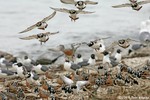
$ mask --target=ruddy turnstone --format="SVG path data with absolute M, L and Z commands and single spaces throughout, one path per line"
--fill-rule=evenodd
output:
M 114 8 L 129 7 L 132 7 L 133 10 L 139 11 L 142 7 L 141 5 L 145 4 L 150 3 L 150 0 L 140 1 L 139 2 L 136 0 L 129 0 L 130 2 L 131 3 L 120 4 L 122 5 L 111 6 Z
M 81 10 L 85 9 L 87 4 L 95 5 L 99 3 L 97 2 L 87 0 L 83 1 L 81 0 L 75 1 L 77 0 L 60 0 L 62 3 L 67 4 L 73 4 L 80 10 Z
M 56 12 L 55 10 L 52 14 L 46 17 L 40 21 L 33 25 L 29 27 L 23 31 L 19 32 L 20 33 L 24 33 L 29 31 L 37 27 L 38 29 L 45 30 L 47 27 L 48 26 L 47 21 L 48 21 L 53 18 L 56 14 Z
M 71 19 L 71 21 L 76 21 L 76 20 L 80 18 L 76 16 L 78 15 L 76 14 L 90 14 L 95 12 L 84 11 L 78 10 L 69 9 L 71 10 L 63 8 L 57 8 L 49 7 L 52 9 L 56 11 L 57 11 L 70 14 L 69 16 Z
M 42 46 L 42 43 L 46 43 L 49 39 L 50 34 L 51 35 L 58 34 L 60 32 L 56 32 L 50 33 L 52 32 L 48 32 L 44 33 L 40 33 L 36 35 L 33 35 L 26 37 L 19 38 L 25 40 L 38 39 L 40 42 Z

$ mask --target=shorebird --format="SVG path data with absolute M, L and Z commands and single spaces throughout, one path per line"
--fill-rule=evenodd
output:
M 49 36 L 52 35 L 58 34 L 60 32 L 56 32 L 50 33 L 52 32 L 48 32 L 44 33 L 40 33 L 36 35 L 33 35 L 26 37 L 19 38 L 25 40 L 38 39 L 42 46 L 42 43 L 46 43 L 49 39 Z
M 77 8 L 80 10 L 81 10 L 85 9 L 87 4 L 95 5 L 99 3 L 97 2 L 87 0 L 83 1 L 81 0 L 75 1 L 77 0 L 60 0 L 62 3 L 67 4 L 74 4 L 76 7 Z
M 66 84 L 72 88 L 76 88 L 77 86 L 77 93 L 78 93 L 80 89 L 84 86 L 90 82 L 88 81 L 78 81 L 74 82 L 74 81 L 70 79 L 65 76 L 60 76 L 61 78 L 64 82 Z M 72 85 L 76 84 L 76 87 Z
M 49 68 L 40 64 L 35 64 L 37 65 L 34 65 L 32 70 L 33 70 L 38 74 L 42 74 L 47 73 L 45 72 L 49 70 Z
M 81 44 L 85 44 L 94 49 L 99 49 L 100 47 L 100 45 L 104 45 L 104 40 L 107 39 L 112 38 L 110 37 L 105 37 L 107 38 L 102 38 L 91 41 L 88 43 L 84 42 Z
M 116 54 L 112 57 L 109 58 L 112 59 L 116 62 L 120 62 L 122 59 L 121 51 L 122 52 L 120 49 L 117 49 Z
M 77 64 L 81 62 L 83 62 L 84 59 L 83 58 L 81 54 L 77 54 L 77 56 L 75 58 L 74 63 Z
M 24 67 L 22 63 L 17 63 L 16 66 L 18 76 L 23 79 L 23 77 L 24 79 L 26 74 L 27 76 L 27 71 L 25 67 L 25 65 Z
M 129 7 L 132 7 L 133 10 L 139 11 L 142 7 L 141 5 L 145 4 L 150 3 L 150 0 L 140 1 L 139 2 L 136 0 L 129 0 L 130 2 L 131 3 L 120 4 L 122 5 L 111 6 L 114 8 Z
M 116 54 L 115 57 L 111 58 L 113 57 L 110 57 L 109 53 L 106 51 L 103 52 L 104 56 L 103 59 L 102 63 L 103 61 L 103 65 L 104 64 L 108 63 L 110 67 L 111 65 L 113 67 L 119 64 L 119 62 L 117 62 L 121 60 L 121 56 L 120 51 L 121 53 L 120 49 L 118 49 Z
M 38 81 L 39 77 L 39 75 L 38 75 L 34 72 L 29 72 L 27 75 L 26 80 L 29 84 L 33 84 L 40 85 L 40 82 Z
M 64 64 L 64 69 L 67 71 L 72 72 L 76 72 L 79 68 L 80 70 L 81 66 L 77 64 L 73 63 L 70 62 L 72 61 L 66 60 Z
M 91 54 L 90 58 L 87 60 L 83 60 L 82 62 L 76 63 L 82 67 L 90 65 L 95 65 L 96 63 L 95 59 L 95 55 L 93 54 Z
M 97 58 L 97 60 L 101 60 L 103 56 L 103 54 L 102 54 L 106 49 L 105 45 L 102 43 L 99 45 L 99 48 L 95 48 L 94 51 L 94 53 Z
M 95 12 L 84 11 L 78 10 L 69 9 L 71 10 L 63 8 L 57 8 L 49 7 L 52 9 L 56 11 L 57 11 L 70 14 L 69 16 L 71 19 L 71 21 L 76 21 L 76 20 L 80 18 L 76 16 L 78 15 L 76 14 L 90 14 Z
M 0 69 L 0 77 L 2 78 L 6 78 L 4 79 L 9 78 L 13 78 L 17 76 L 17 73 L 10 70 Z
M 129 47 L 131 44 L 131 42 L 140 42 L 137 40 L 135 40 L 128 38 L 124 39 L 121 39 L 112 43 L 109 48 L 111 48 L 117 45 L 125 49 Z
M 33 25 L 29 27 L 23 31 L 19 32 L 20 33 L 24 33 L 29 31 L 35 28 L 42 29 L 40 30 L 45 30 L 47 27 L 48 26 L 47 21 L 48 21 L 53 18 L 56 14 L 56 12 L 55 10 L 52 14 L 46 17 L 40 21 Z
M 4 56 L 2 54 L 0 57 L 0 67 L 10 69 L 8 68 L 12 68 L 12 67 L 16 62 L 17 64 L 17 58 L 15 58 L 11 61 L 6 60 Z

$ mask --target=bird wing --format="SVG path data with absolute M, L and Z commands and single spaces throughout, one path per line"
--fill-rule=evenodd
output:
M 44 18 L 41 22 L 45 22 L 50 20 L 51 19 L 56 15 L 56 11 L 55 10 L 52 14 Z
M 88 66 L 89 65 L 88 60 L 84 60 L 86 61 L 80 62 L 77 64 L 83 67 L 84 66 Z
M 48 70 L 48 67 L 44 66 L 43 67 L 42 65 L 41 70 L 45 72 Z
M 3 61 L 3 62 L 6 66 L 7 67 L 12 66 L 13 63 L 10 62 L 6 60 Z
M 23 73 L 25 76 L 28 72 L 26 68 L 24 67 L 26 66 L 22 66 L 23 72 Z
M 2 70 L 2 73 L 5 73 L 9 76 L 13 75 L 15 73 L 9 70 Z
M 24 30 L 18 33 L 24 33 L 29 31 L 35 28 L 36 28 L 36 24 L 33 25 Z
M 56 32 L 52 32 L 54 33 L 48 32 L 42 34 L 48 35 L 52 35 L 57 34 L 60 32 L 58 31 Z
M 128 38 L 127 37 L 126 41 L 131 42 L 131 41 L 136 42 L 140 42 L 140 41 Z
M 69 10 L 64 8 L 57 8 L 49 7 L 52 9 L 56 11 L 67 13 L 69 13 Z
M 86 0 L 85 2 L 86 4 L 90 4 L 95 5 L 99 3 L 97 2 Z
M 75 4 L 75 1 L 73 0 L 59 0 L 63 3 L 68 4 Z
M 31 36 L 19 38 L 25 40 L 37 39 L 38 38 L 37 35 L 31 35 Z
M 94 12 L 84 11 L 78 10 L 77 12 L 81 14 L 87 14 L 96 13 Z
M 35 74 L 34 75 L 33 79 L 36 80 L 40 79 L 39 78 L 39 75 Z
M 76 64 L 72 64 L 70 68 L 74 70 L 76 70 L 82 67 Z
M 130 3 L 126 3 L 124 4 L 112 6 L 113 8 L 117 8 L 126 7 L 131 7 L 131 4 Z
M 143 1 L 139 1 L 138 4 L 140 5 L 150 3 L 150 0 L 147 0 Z
M 114 41 L 111 45 L 107 47 L 107 50 L 114 48 L 117 44 L 118 46 L 118 42 L 116 41 Z

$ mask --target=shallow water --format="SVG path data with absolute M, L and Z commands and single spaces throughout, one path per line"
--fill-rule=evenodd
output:
M 86 15 L 79 15 L 80 19 L 75 22 L 71 22 L 70 19 L 67 14 L 62 13 L 58 12 L 54 18 L 48 22 L 49 24 L 48 28 L 44 31 L 39 30 L 35 29 L 29 32 L 21 34 L 17 33 L 21 31 L 45 17 L 52 13 L 54 11 L 49 8 L 49 7 L 53 7 L 76 8 L 74 7 L 75 6 L 62 4 L 59 0 L 0 0 L 0 5 L 1 3 L 0 10 L 0 43 L 1 41 L 0 50 L 1 50 L 9 52 L 15 54 L 20 51 L 24 51 L 30 54 L 34 55 L 46 53 L 51 53 L 46 49 L 58 46 L 60 44 L 68 44 L 77 42 L 93 40 L 96 38 L 106 37 L 109 36 L 113 36 L 110 40 L 105 41 L 107 42 L 111 42 L 114 40 L 121 38 L 125 38 L 130 37 L 136 39 L 138 39 L 138 37 L 140 29 L 140 25 L 141 21 L 147 20 L 149 17 L 150 8 L 150 4 L 148 4 L 144 5 L 142 9 L 139 11 L 134 11 L 130 8 L 125 8 L 115 9 L 110 6 L 114 5 L 119 4 L 127 2 L 127 0 L 105 0 L 101 1 L 97 0 L 94 1 L 99 1 L 99 5 L 93 6 L 89 5 L 85 10 L 90 11 L 95 11 L 95 13 L 94 14 Z M 39 33 L 41 32 L 45 32 L 48 31 L 52 32 L 59 31 L 61 33 L 50 37 L 50 39 L 46 44 L 42 45 L 36 40 L 24 41 L 26 40 L 20 40 L 19 37 L 21 37 Z

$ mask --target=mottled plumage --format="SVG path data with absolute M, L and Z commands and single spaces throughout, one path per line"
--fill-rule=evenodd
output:
M 37 27 L 39 29 L 45 30 L 46 27 L 47 29 L 48 24 L 46 22 L 53 18 L 56 14 L 55 10 L 52 14 L 46 17 L 40 21 L 33 25 L 29 27 L 23 31 L 19 32 L 20 33 L 28 32 L 29 31 Z

